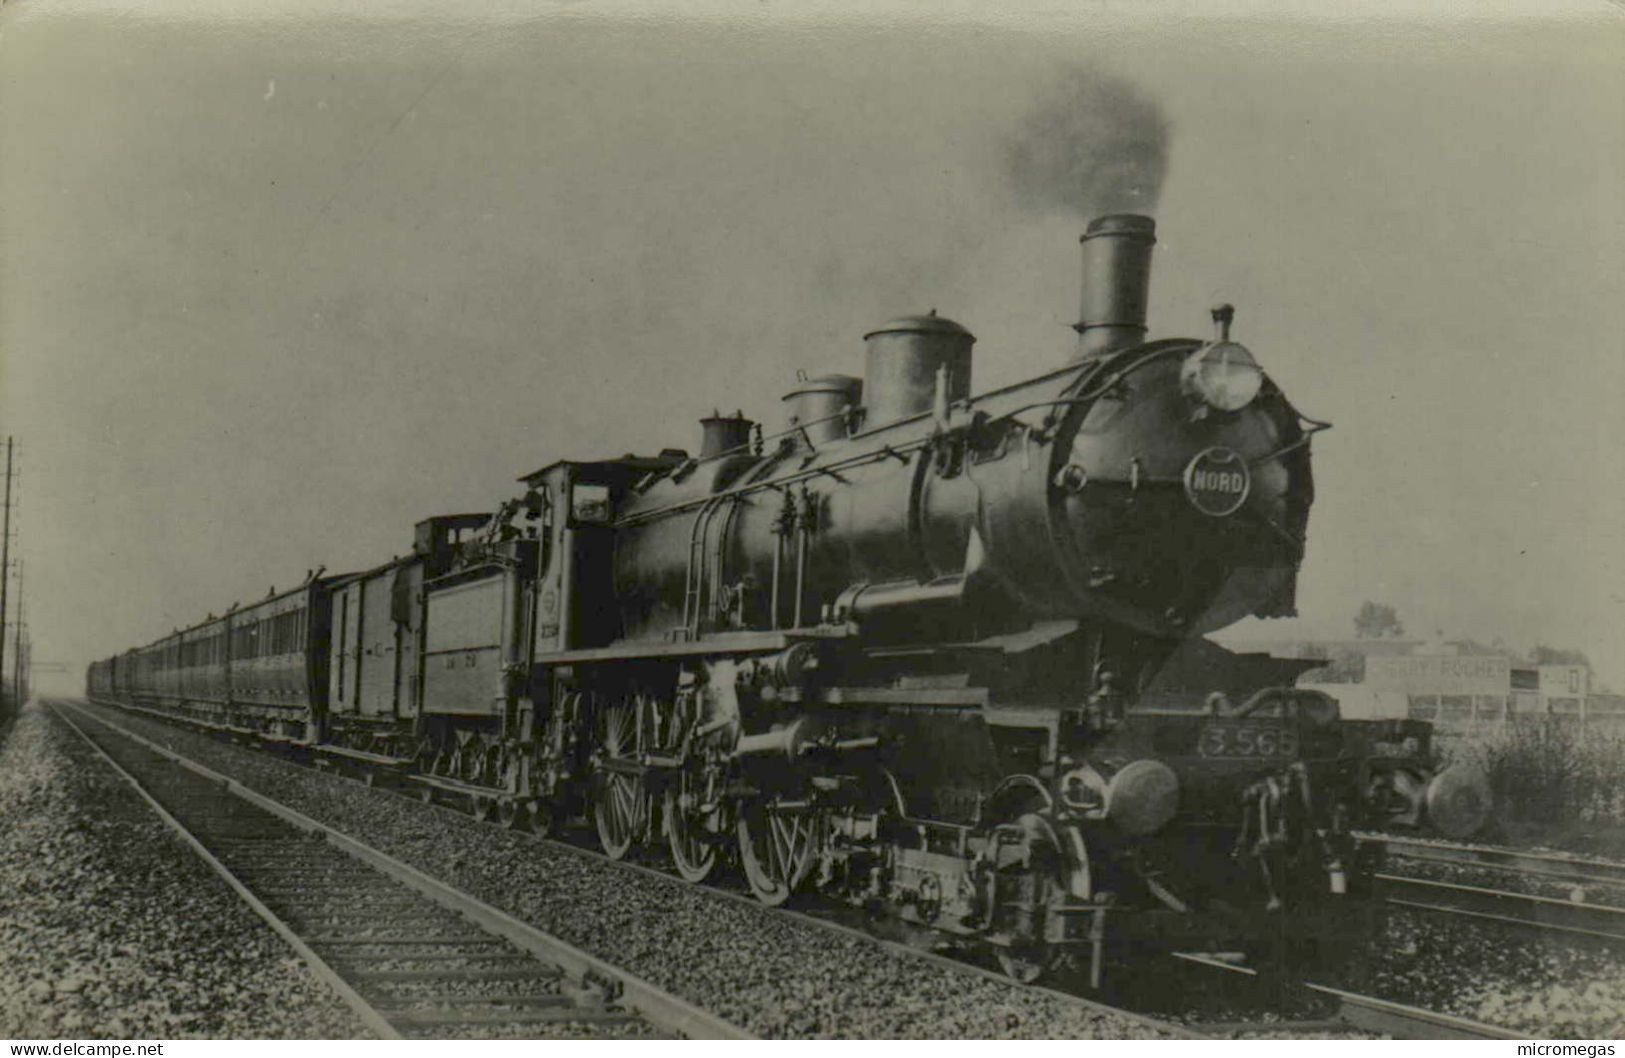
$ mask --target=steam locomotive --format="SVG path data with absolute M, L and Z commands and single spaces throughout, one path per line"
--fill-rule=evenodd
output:
M 1292 615 L 1312 496 L 1310 440 L 1328 425 L 1301 416 L 1232 332 L 1233 309 L 1216 307 L 1211 338 L 1146 341 L 1145 313 L 1155 225 L 1145 216 L 1106 215 L 1083 234 L 1084 284 L 1076 353 L 1038 378 L 972 396 L 973 334 L 936 313 L 896 319 L 866 334 L 866 377 L 803 376 L 785 397 L 785 426 L 770 435 L 740 414 L 704 418 L 700 451 L 553 463 L 520 479 L 526 488 L 494 511 L 421 521 L 410 554 L 355 574 L 324 576 L 90 667 L 89 695 L 308 753 L 322 763 L 386 775 L 511 827 L 592 826 L 609 857 L 660 853 L 690 882 L 737 863 L 754 895 L 770 905 L 813 891 L 985 949 L 1022 981 L 1081 955 L 1095 983 L 1112 946 L 1332 934 L 1364 905 L 1374 865 L 1353 829 L 1402 821 L 1466 835 L 1483 823 L 1489 799 L 1473 774 L 1433 769 L 1426 723 L 1341 721 L 1335 700 L 1291 685 L 1307 664 L 1228 652 L 1201 637 L 1249 615 Z

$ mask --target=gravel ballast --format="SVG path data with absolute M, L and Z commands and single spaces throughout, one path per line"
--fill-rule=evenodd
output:
M 1161 1038 L 1164 1032 L 1130 1016 L 1102 1012 L 976 973 L 908 958 L 862 938 L 842 935 L 759 908 L 727 900 L 677 880 L 650 876 L 377 790 L 131 714 L 91 706 L 92 710 L 299 810 L 764 1037 L 1039 1038 Z
M 1625 960 L 1614 946 L 1532 935 L 1526 928 L 1464 921 L 1430 912 L 1392 912 L 1378 944 L 1372 994 L 1450 1013 L 1540 1037 L 1610 1039 L 1625 1037 Z
M 353 1038 L 368 1035 L 352 1013 L 174 832 L 73 732 L 33 703 L 24 708 L 0 753 L 0 967 L 0 1037 L 19 1039 L 86 1037 L 133 1039 L 208 1038 Z

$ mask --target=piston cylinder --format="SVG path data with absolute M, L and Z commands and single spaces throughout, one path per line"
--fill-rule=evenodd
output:
M 954 321 L 935 315 L 934 309 L 929 315 L 898 318 L 863 336 L 867 346 L 865 389 L 866 427 L 872 428 L 931 411 L 935 397 L 939 371 L 944 371 L 945 397 L 948 402 L 966 399 L 970 395 L 973 335 Z
M 1098 217 L 1090 223 L 1080 241 L 1082 246 L 1082 289 L 1079 321 L 1074 327 L 1079 336 L 1074 362 L 1089 360 L 1142 341 L 1145 336 L 1151 257 L 1156 238 L 1153 218 L 1133 214 L 1117 214 Z

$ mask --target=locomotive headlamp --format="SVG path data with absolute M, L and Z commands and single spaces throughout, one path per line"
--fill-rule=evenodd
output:
M 1259 393 L 1263 380 L 1263 372 L 1249 351 L 1238 343 L 1221 340 L 1208 343 L 1191 354 L 1181 369 L 1181 383 L 1186 393 L 1217 412 L 1235 412 L 1247 406 Z

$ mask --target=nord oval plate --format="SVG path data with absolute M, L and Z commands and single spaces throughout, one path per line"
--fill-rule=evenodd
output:
M 1198 510 L 1210 516 L 1221 517 L 1234 513 L 1244 504 L 1250 491 L 1250 472 L 1244 459 L 1233 450 L 1220 446 L 1214 446 L 1199 452 L 1186 467 L 1183 476 L 1184 491 L 1190 503 Z

